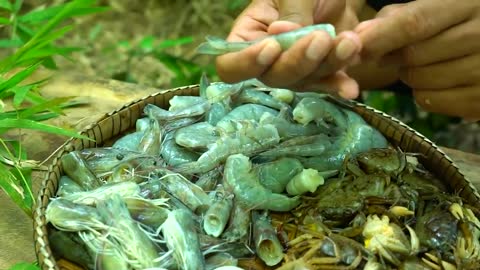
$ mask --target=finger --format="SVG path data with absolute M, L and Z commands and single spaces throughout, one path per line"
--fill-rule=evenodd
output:
M 414 94 L 417 104 L 426 110 L 432 112 L 472 119 L 480 119 L 480 106 L 478 105 L 480 102 L 480 86 L 476 85 L 477 86 L 470 86 L 453 88 L 441 90 L 435 90 L 415 89 Z
M 237 18 L 234 23 L 232 27 L 231 31 L 228 37 L 227 36 L 227 41 L 245 41 L 252 40 L 264 37 L 268 34 L 267 31 L 269 25 L 278 18 L 278 12 L 276 8 L 271 4 L 269 4 L 269 1 L 252 1 Z
M 294 84 L 303 79 L 313 72 L 324 59 L 332 47 L 333 41 L 329 34 L 324 31 L 316 31 L 302 38 L 280 56 L 275 62 L 259 79 L 268 85 L 272 86 L 283 87 Z
M 479 81 L 480 75 L 480 54 L 475 54 L 477 55 L 468 56 L 450 61 L 438 63 L 426 66 L 417 67 L 402 69 L 400 72 L 400 79 L 412 88 L 433 89 L 439 89 L 450 88 L 462 85 L 468 85 Z
M 408 5 L 404 3 L 402 4 L 391 4 L 384 7 L 378 11 L 375 17 L 376 18 L 382 18 L 394 15 L 398 12 L 400 12 L 402 9 L 403 8 L 407 6 Z
M 324 0 L 322 1 L 315 1 L 316 3 L 314 14 L 314 21 L 317 23 L 323 23 L 333 21 L 341 17 L 343 13 L 345 13 L 347 5 L 346 0 L 336 0 L 334 1 Z
M 293 0 L 278 0 L 274 2 L 278 11 L 278 19 L 269 26 L 268 31 L 271 34 L 276 34 L 293 30 L 300 27 L 309 25 L 313 24 L 313 20 L 315 4 L 316 0 L 305 0 L 301 1 Z
M 452 26 L 460 23 L 470 16 L 472 10 L 468 1 L 443 0 L 441 5 L 436 1 L 415 1 L 408 4 L 399 11 L 390 16 L 375 19 L 366 23 L 368 27 L 359 25 L 356 31 L 360 35 L 364 48 L 362 52 L 363 55 L 378 58 L 392 51 L 408 45 L 428 38 Z M 454 7 L 446 13 L 445 7 Z
M 359 60 L 359 54 L 362 48 L 362 44 L 360 39 L 358 35 L 354 32 L 350 31 L 346 31 L 341 33 L 334 41 L 334 49 L 330 52 L 328 57 L 327 62 L 331 69 L 332 70 L 337 70 L 345 67 L 350 64 L 356 64 Z M 348 62 L 355 57 L 358 57 L 353 63 Z
M 216 58 L 216 66 L 217 72 L 222 81 L 229 83 L 233 83 L 252 78 L 258 77 L 267 70 L 270 65 L 279 57 L 282 51 L 280 44 L 274 40 L 269 38 L 259 43 L 251 46 L 241 51 L 225 54 Z
M 405 66 L 421 66 L 453 59 L 480 52 L 480 47 L 478 44 L 478 40 L 480 40 L 480 32 L 478 29 L 478 21 L 469 21 L 448 29 L 438 35 L 424 41 L 419 42 L 398 50 L 394 53 L 383 60 L 386 63 L 396 62 Z M 447 48 L 455 48 L 453 49 L 445 49 Z
M 321 78 L 327 76 L 336 72 L 337 71 L 342 70 L 349 66 L 353 66 L 360 63 L 360 58 L 361 44 L 359 39 L 357 35 L 353 32 L 342 32 L 333 42 L 333 47 L 326 58 L 325 62 L 322 62 L 314 72 L 310 76 L 317 78 Z
M 305 80 L 300 84 L 295 85 L 290 88 L 301 91 L 313 91 L 318 92 L 327 93 L 339 96 L 346 99 L 353 99 L 358 97 L 359 93 L 359 86 L 357 82 L 346 74 L 344 71 L 339 71 L 329 76 L 321 78 L 315 77 L 310 77 Z

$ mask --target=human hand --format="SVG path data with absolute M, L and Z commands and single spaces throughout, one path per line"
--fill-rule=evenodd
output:
M 296 44 L 287 50 L 282 52 L 279 44 L 272 39 L 267 39 L 240 52 L 228 53 L 217 58 L 217 70 L 221 79 L 226 82 L 236 82 L 251 78 L 257 78 L 270 86 L 283 87 L 300 90 L 306 90 L 321 89 L 325 91 L 335 92 L 346 98 L 355 98 L 358 94 L 358 84 L 341 69 L 358 56 L 361 46 L 357 35 L 350 31 L 343 32 L 333 39 L 324 31 L 316 31 L 299 40 Z M 290 0 L 253 0 L 237 19 L 226 41 L 246 41 L 293 30 L 314 23 L 331 23 L 335 25 L 337 30 L 352 29 L 358 22 L 351 8 L 346 7 L 346 0 L 306 0 L 302 1 Z
M 440 2 L 435 0 L 418 0 L 405 4 L 388 6 L 377 14 L 377 18 L 359 24 L 355 30 L 359 35 L 362 41 L 362 57 L 379 59 L 386 65 L 400 65 L 400 78 L 408 85 L 413 88 L 417 103 L 428 111 L 467 118 L 480 119 L 480 1 L 461 1 L 445 0 Z

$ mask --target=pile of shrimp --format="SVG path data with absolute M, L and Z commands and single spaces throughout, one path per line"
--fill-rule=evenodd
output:
M 356 165 L 356 157 L 382 150 L 400 158 L 380 132 L 369 125 L 358 114 L 333 101 L 333 97 L 313 92 L 299 92 L 269 87 L 256 80 L 249 80 L 234 84 L 220 82 L 212 83 L 204 76 L 200 81 L 200 96 L 173 96 L 167 110 L 149 103 L 144 109 L 144 117 L 137 120 L 135 131 L 116 140 L 112 146 L 74 151 L 63 156 L 61 162 L 65 174 L 61 177 L 56 197 L 52 198 L 46 210 L 47 221 L 51 223 L 50 242 L 55 254 L 89 269 L 256 269 L 274 268 L 289 269 L 351 269 L 363 266 L 388 268 L 400 265 L 400 260 L 418 254 L 424 245 L 409 225 L 393 221 L 410 220 L 416 201 L 403 194 L 418 196 L 418 189 L 389 188 L 394 179 L 411 167 L 412 161 L 395 163 L 386 176 L 366 177 Z M 452 202 L 437 211 L 453 215 L 449 224 L 463 224 L 463 233 L 452 232 L 446 236 L 435 227 L 444 243 L 465 247 L 459 256 L 459 248 L 452 258 L 480 258 L 478 221 L 471 209 L 458 202 Z M 446 268 L 455 264 L 438 254 L 430 252 L 428 267 Z M 367 205 L 382 205 L 377 212 Z M 365 204 L 365 200 L 374 201 L 378 203 Z M 296 233 L 287 233 L 292 227 Z M 439 243 L 432 240 L 431 247 Z M 409 231 L 410 239 L 404 234 Z

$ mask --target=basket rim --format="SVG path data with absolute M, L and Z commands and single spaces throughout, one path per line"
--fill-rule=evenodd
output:
M 50 160 L 50 164 L 43 180 L 35 202 L 33 214 L 34 244 L 36 256 L 39 261 L 41 266 L 45 265 L 49 269 L 59 269 L 56 261 L 50 248 L 49 243 L 44 241 L 45 234 L 47 231 L 47 223 L 45 217 L 45 213 L 46 206 L 42 204 L 42 199 L 49 180 L 55 166 L 57 160 L 67 153 L 74 149 L 74 144 L 77 138 L 70 137 L 52 153 Z M 463 173 L 455 162 L 439 147 L 432 141 L 397 118 L 379 110 L 357 101 L 353 100 L 341 100 L 341 105 L 349 107 L 354 110 L 360 108 L 393 122 L 411 132 L 424 141 L 444 158 L 449 162 L 450 166 L 454 167 L 456 171 L 461 176 L 476 198 L 480 201 L 480 194 L 469 178 Z M 185 90 L 199 88 L 200 84 L 195 84 L 168 89 L 160 90 L 156 92 L 131 101 L 123 105 L 117 109 L 111 111 L 98 118 L 95 122 L 88 125 L 81 130 L 78 134 L 88 136 L 88 131 L 99 125 L 100 122 L 124 110 L 128 109 L 133 105 L 152 98 L 169 93 Z

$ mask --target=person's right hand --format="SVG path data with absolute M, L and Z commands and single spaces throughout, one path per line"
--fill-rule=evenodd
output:
M 216 62 L 218 74 L 223 81 L 232 83 L 252 78 L 256 78 L 273 87 L 283 87 L 298 90 L 320 90 L 332 93 L 336 93 L 345 98 L 355 98 L 358 94 L 358 84 L 342 70 L 348 63 L 358 59 L 361 46 L 358 36 L 353 32 L 347 31 L 343 32 L 333 39 L 324 31 L 315 31 L 301 39 L 290 48 L 282 52 L 279 44 L 274 40 L 269 38 L 239 52 L 229 53 L 218 57 Z M 347 29 L 353 29 L 358 23 L 354 10 L 345 4 L 347 0 L 253 0 L 249 6 L 242 12 L 235 22 L 227 41 L 248 41 L 292 30 L 316 23 L 331 23 L 336 26 L 337 32 Z

